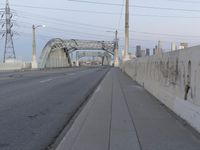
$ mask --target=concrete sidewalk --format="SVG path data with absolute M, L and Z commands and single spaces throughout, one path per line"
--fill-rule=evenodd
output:
M 151 95 L 135 82 L 133 81 L 127 76 L 117 69 L 112 69 L 106 76 L 87 104 L 77 118 L 59 145 L 56 150 L 200 150 L 200 140 L 198 135 L 194 135 L 189 128 L 186 127 L 180 122 L 170 113 Z

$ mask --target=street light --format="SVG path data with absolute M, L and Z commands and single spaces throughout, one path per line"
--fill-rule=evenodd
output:
M 116 30 L 115 32 L 113 31 L 107 31 L 105 32 L 109 32 L 115 33 L 115 38 L 114 49 L 114 66 L 117 67 L 119 66 L 119 62 L 118 51 L 118 31 Z
M 33 25 L 32 28 L 33 32 L 33 36 L 32 49 L 32 69 L 37 69 L 38 67 L 38 65 L 36 55 L 36 43 L 35 34 L 35 30 L 40 27 L 47 27 L 44 25 L 36 25 L 38 26 Z

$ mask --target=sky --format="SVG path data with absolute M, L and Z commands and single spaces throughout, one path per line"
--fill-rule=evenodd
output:
M 124 4 L 125 0 L 58 0 L 54 1 L 46 0 L 36 0 L 32 1 L 22 0 L 9 0 L 10 6 L 13 11 L 15 23 L 13 29 L 15 31 L 19 34 L 13 37 L 16 55 L 18 59 L 29 61 L 31 60 L 32 42 L 32 25 L 46 25 L 46 28 L 39 28 L 36 30 L 37 52 L 37 57 L 39 58 L 41 52 L 46 43 L 52 38 L 75 39 L 100 40 L 107 40 L 112 41 L 114 38 L 114 32 L 117 28 L 119 32 L 119 47 L 121 52 L 124 47 L 124 11 L 125 13 Z M 199 28 L 200 22 L 200 1 L 196 0 L 130 0 L 130 46 L 129 51 L 134 54 L 136 45 L 141 45 L 143 49 L 149 48 L 152 50 L 160 39 L 166 52 L 170 50 L 171 42 L 176 42 L 177 44 L 181 42 L 188 42 L 190 46 L 198 45 L 200 42 L 200 32 Z M 4 39 L 0 38 L 0 62 L 3 58 Z M 5 8 L 5 0 L 0 0 L 0 7 Z

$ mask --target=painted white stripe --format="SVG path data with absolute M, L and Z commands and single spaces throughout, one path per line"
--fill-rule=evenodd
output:
M 76 75 L 76 73 L 69 73 L 71 74 L 67 74 L 64 76 L 60 76 L 49 78 L 50 79 L 41 80 L 40 83 L 44 83 L 52 81 L 52 80 L 66 78 L 64 77 Z
M 101 85 L 99 85 L 96 90 L 95 93 L 98 93 L 101 89 Z
M 67 75 L 72 76 L 76 74 L 74 73 L 71 73 Z
M 44 83 L 52 81 L 52 79 L 48 79 L 40 81 L 40 83 Z

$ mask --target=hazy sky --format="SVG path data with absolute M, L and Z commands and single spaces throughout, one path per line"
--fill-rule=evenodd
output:
M 53 1 L 47 0 L 36 0 L 32 1 L 24 0 L 9 0 L 11 9 L 13 9 L 15 13 L 14 20 L 16 20 L 16 25 L 13 29 L 21 35 L 14 37 L 15 48 L 17 57 L 26 60 L 31 60 L 32 32 L 32 24 L 38 25 L 41 24 L 45 24 L 47 28 L 37 28 L 37 56 L 39 56 L 45 44 L 52 38 L 76 39 L 113 40 L 115 34 L 107 31 L 112 31 L 119 30 L 120 50 L 122 50 L 124 46 L 124 10 L 122 5 L 111 5 L 88 3 L 91 2 L 117 4 L 123 4 L 123 0 L 82 0 L 78 1 L 60 0 Z M 166 50 L 170 48 L 170 42 L 174 41 L 178 43 L 182 41 L 187 42 L 191 45 L 198 45 L 200 42 L 200 32 L 199 28 L 200 22 L 200 1 L 196 0 L 130 0 L 130 51 L 135 52 L 135 46 L 139 44 L 144 48 L 153 48 L 157 42 L 159 40 L 163 41 L 163 46 Z M 0 60 L 2 60 L 4 41 L 4 39 L 0 39 Z M 1 0 L 0 7 L 3 8 L 6 0 Z M 119 14 L 123 11 L 122 15 Z

